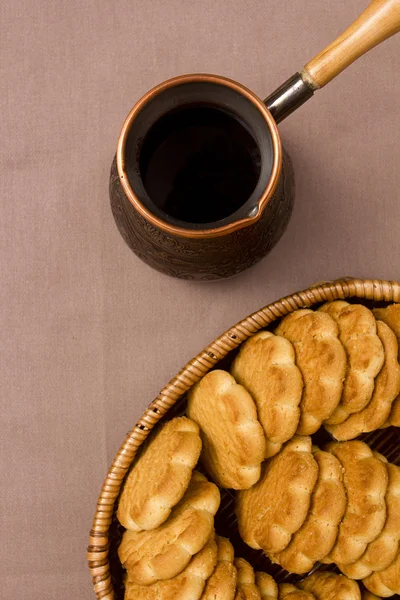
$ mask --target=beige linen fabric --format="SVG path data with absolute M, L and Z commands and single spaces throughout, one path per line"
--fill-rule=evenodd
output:
M 46 599 L 94 598 L 84 553 L 97 496 L 109 463 L 127 432 L 162 386 L 193 356 L 227 327 L 268 302 L 312 283 L 345 275 L 399 279 L 400 187 L 399 158 L 400 37 L 391 39 L 359 61 L 280 126 L 285 146 L 292 156 L 297 176 L 296 206 L 288 230 L 274 251 L 253 269 L 232 280 L 209 284 L 189 283 L 168 278 L 143 265 L 128 249 L 114 225 L 108 202 L 108 173 L 122 122 L 134 102 L 153 85 L 176 74 L 202 71 L 219 73 L 239 80 L 264 98 L 339 33 L 366 5 L 368 0 L 204 0 L 200 3 L 190 0 L 67 0 L 4 0 L 0 4 L 0 326 L 1 433 L 0 438 L 0 571 L 3 598 Z

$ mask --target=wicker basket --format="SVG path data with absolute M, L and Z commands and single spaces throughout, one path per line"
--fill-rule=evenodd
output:
M 118 560 L 117 551 L 123 530 L 115 518 L 115 508 L 124 478 L 139 448 L 156 424 L 165 417 L 169 418 L 185 412 L 185 392 L 215 366 L 227 368 L 241 343 L 258 331 L 269 326 L 272 322 L 297 309 L 340 298 L 354 298 L 370 306 L 383 306 L 389 302 L 400 302 L 400 283 L 379 280 L 348 279 L 319 284 L 308 289 L 291 295 L 269 305 L 246 318 L 223 334 L 194 358 L 174 377 L 149 406 L 122 444 L 113 461 L 100 493 L 91 531 L 87 557 L 95 591 L 98 600 L 123 600 L 123 572 Z M 280 581 L 296 581 L 301 577 L 288 574 L 277 565 L 272 565 L 261 552 L 252 550 L 243 543 L 238 535 L 233 507 L 233 495 L 228 491 L 223 491 L 220 509 L 216 517 L 216 528 L 218 533 L 229 536 L 238 555 L 248 559 L 258 568 L 268 571 Z M 392 427 L 362 436 L 372 448 L 381 452 L 392 462 L 400 465 L 400 432 Z M 321 430 L 316 435 L 316 441 L 322 444 L 328 435 Z

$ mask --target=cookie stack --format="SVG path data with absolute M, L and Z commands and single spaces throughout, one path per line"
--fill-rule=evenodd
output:
M 295 585 L 287 583 L 277 584 L 271 575 L 263 572 L 253 572 L 249 564 L 242 559 L 237 559 L 238 571 L 238 581 L 242 580 L 238 585 L 235 600 L 362 600 L 378 600 L 379 597 L 364 589 L 361 590 L 357 583 L 343 575 L 339 575 L 331 572 L 315 572 L 299 582 Z M 218 599 L 224 597 L 216 594 L 212 599 Z
M 296 436 L 287 443 L 280 453 L 266 464 L 259 482 L 249 490 L 238 493 L 237 500 L 237 513 L 241 537 L 252 548 L 261 549 L 274 561 L 290 572 L 303 574 L 311 570 L 315 563 L 328 555 L 335 543 L 346 506 L 346 497 L 340 463 L 331 453 L 312 448 L 312 442 L 310 436 Z
M 381 593 L 384 585 L 377 582 L 400 572 L 399 546 L 400 542 L 400 467 L 388 463 L 382 455 L 371 451 L 368 445 L 361 441 L 331 442 L 321 450 L 314 446 L 309 436 L 295 436 L 279 453 L 264 466 L 259 482 L 250 489 L 237 493 L 237 511 L 240 535 L 250 547 L 263 550 L 272 561 L 291 573 L 304 574 L 311 570 L 316 562 L 335 563 L 343 573 L 354 579 L 362 579 L 369 590 Z M 387 588 L 393 590 L 390 595 L 400 592 L 399 582 L 391 581 Z
M 125 600 L 141 599 L 146 600 L 228 600 L 253 598 L 260 599 L 261 595 L 255 583 L 255 574 L 250 564 L 243 559 L 235 558 L 233 546 L 228 540 L 215 534 L 214 517 L 220 503 L 220 494 L 217 486 L 194 468 L 199 458 L 202 445 L 197 424 L 184 416 L 172 420 L 161 427 L 143 448 L 127 477 L 119 502 L 117 514 L 119 520 L 126 529 L 119 548 L 119 557 L 126 571 L 125 580 Z
M 125 587 L 125 600 L 137 599 L 200 598 L 206 582 L 213 572 L 219 560 L 225 560 L 226 551 L 215 536 L 214 518 L 220 503 L 220 494 L 216 485 L 208 481 L 205 476 L 194 470 L 200 456 L 201 442 L 198 426 L 185 416 L 168 421 L 145 445 L 127 477 L 118 506 L 117 515 L 120 522 L 126 529 L 119 548 L 119 557 L 126 570 Z
M 366 600 L 400 593 L 400 469 L 357 438 L 361 434 L 392 425 L 400 426 L 400 304 L 372 311 L 361 305 L 336 300 L 314 310 L 300 309 L 282 319 L 275 331 L 262 331 L 243 343 L 229 370 L 211 370 L 188 392 L 186 417 L 176 418 L 159 427 L 145 444 L 128 475 L 119 501 L 117 517 L 126 529 L 118 552 L 125 570 L 125 599 L 252 600 L 267 599 Z M 262 550 L 272 562 L 297 575 L 307 574 L 318 563 L 337 565 L 344 575 L 318 571 L 295 585 L 277 585 L 268 573 L 255 573 L 249 562 L 235 556 L 230 541 L 215 534 L 214 518 L 220 503 L 219 487 L 235 490 L 239 535 L 252 548 Z M 334 441 L 318 447 L 312 437 L 322 426 Z M 206 476 L 194 470 L 199 460 Z M 367 590 L 361 591 L 355 580 L 362 580 Z
M 293 434 L 312 435 L 323 425 L 334 438 L 341 441 L 354 439 L 362 433 L 373 431 L 383 426 L 400 424 L 400 366 L 398 360 L 398 337 L 400 333 L 400 305 L 393 305 L 386 309 L 376 309 L 375 314 L 363 305 L 334 301 L 325 304 L 317 311 L 307 309 L 297 310 L 283 319 L 274 333 L 262 332 L 250 338 L 242 347 L 232 366 L 232 373 L 237 381 L 245 387 L 253 397 L 267 440 L 269 451 L 266 457 L 273 456 Z

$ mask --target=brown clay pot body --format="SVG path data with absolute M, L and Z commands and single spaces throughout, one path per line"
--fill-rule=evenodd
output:
M 292 162 L 283 151 L 276 120 L 263 102 L 252 92 L 237 82 L 216 75 L 196 74 L 178 77 L 161 84 L 146 94 L 133 108 L 126 119 L 119 138 L 117 152 L 111 169 L 110 186 L 110 197 L 113 214 L 119 230 L 130 248 L 148 265 L 166 274 L 185 279 L 211 280 L 233 276 L 257 262 L 276 244 L 286 227 L 292 210 L 294 193 Z M 225 154 L 217 144 L 217 164 L 208 181 L 207 167 L 202 166 L 198 176 L 183 194 L 184 207 L 209 205 L 219 207 L 224 201 L 228 212 L 208 222 L 186 220 L 170 214 L 158 205 L 146 184 L 145 157 L 149 156 L 148 141 L 154 139 L 154 128 L 166 117 L 188 107 L 211 107 L 218 112 L 231 115 L 242 132 L 252 136 L 255 150 L 250 159 L 257 170 L 257 176 L 243 199 L 236 205 L 232 196 L 236 190 L 235 178 L 245 167 L 241 158 L 227 177 L 223 180 L 219 162 L 224 160 Z M 173 154 L 166 154 L 161 164 L 162 174 L 153 173 L 150 184 L 158 185 L 163 177 L 167 177 L 167 189 L 177 176 L 171 161 Z M 195 191 L 202 181 L 218 182 L 216 194 L 205 184 L 200 194 Z M 178 146 L 184 161 L 193 156 L 186 147 Z M 215 148 L 216 138 L 213 130 L 208 144 Z M 172 129 L 172 135 L 181 130 L 179 121 Z M 207 123 L 201 125 L 200 136 L 210 127 Z M 185 145 L 192 134 L 185 129 Z M 157 138 L 157 147 L 162 147 L 164 138 Z M 227 145 L 227 152 L 231 152 L 231 146 Z M 198 148 L 205 147 L 203 140 Z
M 292 211 L 294 196 L 294 174 L 290 157 L 284 151 L 281 174 L 276 188 L 258 221 L 241 229 L 216 237 L 188 238 L 166 232 L 147 221 L 132 205 L 125 193 L 120 181 L 115 158 L 112 164 L 109 189 L 111 206 L 116 224 L 124 240 L 137 256 L 151 267 L 166 274 L 184 279 L 213 280 L 233 276 L 255 264 L 271 250 L 281 237 L 288 223 Z

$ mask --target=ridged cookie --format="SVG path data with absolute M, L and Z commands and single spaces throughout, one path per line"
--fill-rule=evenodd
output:
M 312 445 L 311 438 L 306 436 L 294 436 L 290 441 L 286 443 L 282 450 L 265 464 L 259 482 L 249 490 L 238 492 L 236 509 L 240 534 L 245 543 L 256 549 L 263 549 L 266 554 L 280 552 L 289 544 L 292 536 L 303 524 L 310 506 L 311 495 L 318 477 L 318 466 L 312 454 Z
M 328 313 L 336 322 L 339 328 L 339 338 L 343 345 L 347 355 L 347 368 L 342 395 L 339 405 L 326 421 L 329 424 L 338 424 L 346 420 L 350 414 L 358 412 L 367 406 L 371 399 L 374 388 L 374 382 L 384 363 L 384 352 L 382 344 L 377 334 L 376 321 L 371 311 L 366 307 L 360 304 L 353 304 L 340 300 L 326 303 L 318 310 Z
M 199 473 L 194 471 L 187 491 L 181 501 L 173 510 L 168 520 L 155 530 L 135 532 L 125 531 L 118 551 L 120 560 L 123 565 L 127 570 L 130 582 L 142 585 L 148 585 L 159 580 L 172 578 L 177 575 L 187 566 L 193 555 L 197 554 L 203 548 L 214 529 L 214 516 L 219 507 L 220 497 L 218 488 Z
M 301 413 L 297 434 L 308 435 L 317 431 L 324 420 L 329 418 L 340 402 L 347 365 L 346 353 L 339 339 L 339 330 L 336 323 L 329 314 L 305 309 L 300 309 L 290 314 L 284 318 L 276 329 L 276 333 L 290 340 L 294 344 L 297 365 L 302 373 L 304 384 L 303 394 L 300 405 Z
M 213 573 L 207 581 L 202 595 L 200 600 L 233 600 L 235 596 L 236 590 L 237 571 L 234 565 L 234 550 L 232 545 L 228 539 L 216 535 L 217 551 L 217 564 Z
M 367 590 L 362 590 L 361 593 L 361 599 L 364 600 L 381 600 L 381 597 L 376 595 L 372 593 Z
M 399 357 L 400 355 L 400 304 L 392 304 L 386 308 L 374 309 L 373 312 L 376 318 L 387 324 L 393 331 L 397 338 L 399 346 Z M 387 426 L 393 426 L 400 427 L 400 395 L 398 395 L 392 405 L 390 414 L 384 425 Z
M 244 386 L 251 394 L 257 406 L 258 417 L 263 427 L 267 440 L 267 447 L 266 458 L 273 456 L 279 451 L 283 443 L 289 440 L 296 432 L 300 417 L 300 410 L 299 406 L 302 395 L 303 381 L 301 374 L 295 363 L 295 355 L 293 346 L 289 340 L 267 331 L 263 331 L 251 337 L 242 345 L 239 353 L 232 365 L 231 371 L 237 382 Z
M 247 489 L 257 482 L 260 476 L 262 462 L 266 452 L 266 439 L 261 425 L 258 420 L 256 407 L 252 398 L 243 386 L 237 384 L 234 378 L 224 370 L 214 370 L 205 375 L 192 389 L 188 394 L 187 415 L 200 426 L 203 445 L 201 460 L 210 476 L 222 487 L 237 489 Z
M 124 600 L 200 600 L 207 580 L 211 575 L 215 567 L 217 559 L 217 547 L 213 536 L 198 554 L 192 558 L 190 562 L 182 572 L 177 576 L 171 579 L 160 581 L 148 586 L 133 583 L 127 579 L 125 583 L 125 593 Z
M 243 558 L 237 558 L 234 563 L 237 570 L 237 585 L 235 597 L 235 600 L 261 600 L 261 594 L 255 583 L 255 574 L 252 566 Z
M 155 529 L 167 519 L 172 509 L 182 498 L 189 484 L 192 475 L 192 471 L 199 458 L 201 449 L 201 441 L 197 424 L 185 417 L 178 417 L 157 428 L 143 448 L 127 477 L 120 498 L 117 513 L 118 520 L 127 529 L 134 531 Z
M 294 585 L 285 583 L 279 585 L 279 600 L 315 600 L 315 596 L 311 593 L 306 591 L 301 590 Z
M 347 565 L 338 565 L 341 570 L 349 577 L 356 579 L 363 579 L 375 571 L 380 571 L 388 567 L 394 560 L 399 550 L 400 534 L 400 467 L 389 463 L 382 457 L 388 471 L 389 481 L 385 499 L 387 511 L 387 515 L 385 524 L 379 536 L 373 541 L 369 543 L 365 552 L 357 562 Z M 380 456 L 375 453 L 374 456 Z
M 278 600 L 278 596 L 279 592 L 278 586 L 272 576 L 264 572 L 255 572 L 255 581 L 258 588 L 261 594 L 262 600 Z
M 367 406 L 362 410 L 349 416 L 343 423 L 336 425 L 325 425 L 326 429 L 332 434 L 335 439 L 343 441 L 353 439 L 357 437 L 362 433 L 374 431 L 382 426 L 389 416 L 393 402 L 400 392 L 400 366 L 398 360 L 398 345 L 396 336 L 393 332 L 386 324 L 381 321 L 377 321 L 377 331 L 385 351 L 385 358 L 383 367 L 375 380 L 375 387 L 371 400 Z
M 318 450 L 313 453 L 319 468 L 318 478 L 312 495 L 310 509 L 303 525 L 294 535 L 289 545 L 281 553 L 269 555 L 270 559 L 281 566 L 287 571 L 298 574 L 303 574 L 309 572 L 317 561 L 324 559 L 332 549 L 337 538 L 339 525 L 344 514 L 347 502 L 343 481 L 342 467 L 338 459 L 332 453 Z
M 361 600 L 361 593 L 358 584 L 345 576 L 329 572 L 316 571 L 299 583 L 298 586 L 302 589 L 312 593 L 317 600 Z
M 331 452 L 338 458 L 344 469 L 344 483 L 347 496 L 347 504 L 345 513 L 339 528 L 339 532 L 336 543 L 325 562 L 332 562 L 344 564 L 353 563 L 361 557 L 370 542 L 377 538 L 384 526 L 386 519 L 386 509 L 385 496 L 388 484 L 388 473 L 385 464 L 375 456 L 367 444 L 360 441 L 342 442 L 330 442 L 325 449 Z
M 390 566 L 383 570 L 372 574 L 363 580 L 365 587 L 371 592 L 383 597 L 389 597 L 395 594 L 400 594 L 400 553 L 398 553 L 395 560 L 391 564 Z

